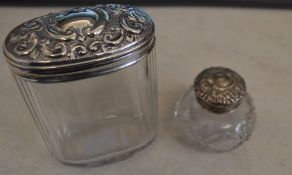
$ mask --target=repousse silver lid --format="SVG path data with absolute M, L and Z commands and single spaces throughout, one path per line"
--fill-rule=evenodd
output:
M 108 4 L 106 5 L 99 5 L 92 7 L 87 7 L 75 8 L 45 15 L 28 21 L 14 28 L 8 35 L 4 44 L 4 53 L 12 71 L 18 75 L 29 80 L 41 82 L 56 82 L 84 78 L 92 76 L 99 75 L 118 70 L 133 64 L 138 61 L 146 54 L 150 52 L 155 42 L 154 33 L 154 25 L 150 17 L 142 9 L 130 6 L 115 4 Z
M 205 108 L 214 112 L 218 113 L 227 112 L 232 110 L 237 107 L 245 96 L 246 92 L 246 85 L 244 79 L 238 74 L 232 70 L 227 68 L 221 67 L 212 67 L 204 70 L 196 77 L 194 83 L 194 87 L 195 93 L 199 103 Z

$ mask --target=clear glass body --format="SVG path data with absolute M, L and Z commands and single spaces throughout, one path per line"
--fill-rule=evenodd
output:
M 238 107 L 233 110 L 229 112 L 221 113 L 215 113 L 208 110 L 202 107 L 197 100 L 193 87 L 191 87 L 177 103 L 174 116 L 172 122 L 177 138 L 187 144 L 195 147 L 201 150 L 217 152 L 223 152 L 231 150 L 236 148 L 249 138 L 254 128 L 256 116 L 254 112 L 255 108 L 252 101 L 252 98 L 247 94 L 242 101 Z
M 142 58 L 139 62 L 115 72 L 90 78 L 67 82 L 51 83 L 38 83 L 27 81 L 19 77 L 15 76 L 15 78 L 38 127 L 52 155 L 58 160 L 66 164 L 95 166 L 126 158 L 136 151 L 142 148 L 151 142 L 155 137 L 158 119 L 157 114 L 157 96 L 156 77 L 155 56 L 152 50 L 150 54 Z

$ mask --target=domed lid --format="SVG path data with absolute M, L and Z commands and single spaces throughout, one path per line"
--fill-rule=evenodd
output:
M 28 21 L 14 28 L 8 35 L 4 44 L 4 52 L 13 72 L 27 79 L 40 82 L 52 82 L 63 81 L 82 78 L 102 74 L 120 69 L 133 64 L 139 60 L 143 55 L 148 53 L 152 48 L 154 44 L 154 25 L 150 17 L 141 9 L 135 7 L 115 4 L 109 4 L 105 5 L 99 5 L 92 7 L 87 7 L 75 8 L 45 15 Z
M 240 75 L 233 71 L 227 68 L 219 67 L 212 67 L 204 70 L 197 76 L 194 82 L 194 87 L 195 93 L 199 103 L 205 108 L 214 112 L 220 113 L 223 112 L 227 112 L 232 110 L 238 106 L 244 97 L 246 93 L 246 85 L 244 79 Z

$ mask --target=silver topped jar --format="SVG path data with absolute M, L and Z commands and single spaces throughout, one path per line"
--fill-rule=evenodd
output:
M 156 80 L 154 23 L 144 10 L 135 7 L 115 4 L 109 4 L 90 7 L 75 8 L 45 15 L 28 21 L 14 28 L 7 36 L 4 46 L 4 54 L 14 77 L 50 151 L 55 158 L 64 163 L 75 165 L 97 165 L 125 158 L 135 151 L 141 149 L 154 139 L 157 127 L 157 93 Z
M 203 71 L 196 77 L 193 85 L 177 103 L 173 122 L 175 127 L 178 138 L 182 141 L 203 150 L 219 152 L 229 151 L 236 148 L 244 142 L 251 134 L 254 128 L 256 116 L 254 111 L 255 109 L 252 99 L 246 91 L 246 85 L 244 79 L 238 74 L 231 69 L 220 67 L 211 67 Z

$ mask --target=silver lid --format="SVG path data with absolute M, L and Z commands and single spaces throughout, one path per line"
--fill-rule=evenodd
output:
M 109 4 L 105 5 L 99 5 L 92 7 L 87 7 L 75 8 L 45 15 L 28 21 L 14 28 L 8 35 L 5 41 L 4 48 L 4 53 L 13 72 L 27 79 L 40 82 L 54 82 L 71 80 L 98 75 L 118 70 L 135 63 L 144 55 L 151 51 L 154 44 L 154 25 L 150 17 L 141 9 L 135 7 L 115 4 Z
M 240 75 L 233 71 L 227 68 L 219 67 L 212 67 L 204 70 L 197 76 L 194 82 L 194 87 L 195 93 L 199 103 L 205 108 L 214 112 L 221 113 L 230 111 L 237 107 L 240 103 L 244 97 L 246 93 L 246 85 L 244 79 Z

